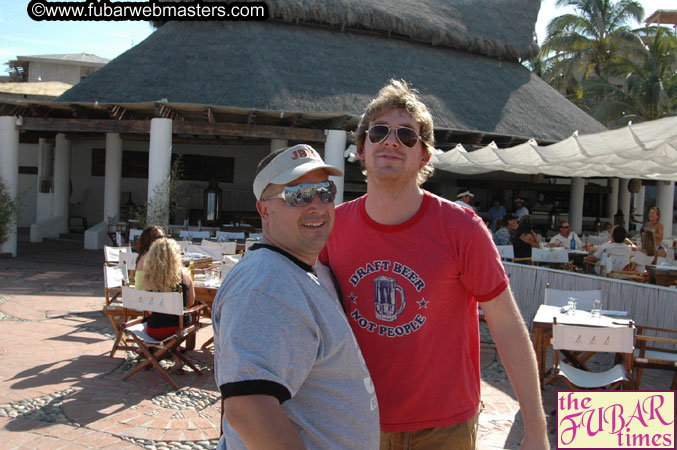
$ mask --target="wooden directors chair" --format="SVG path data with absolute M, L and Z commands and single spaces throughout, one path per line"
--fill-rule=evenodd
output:
M 123 330 L 134 342 L 137 346 L 135 350 L 142 361 L 122 378 L 125 380 L 145 368 L 153 366 L 174 390 L 178 390 L 178 385 L 160 364 L 161 359 L 172 357 L 177 361 L 182 361 L 198 374 L 201 374 L 200 370 L 179 351 L 179 347 L 185 340 L 194 335 L 204 325 L 199 322 L 201 311 L 206 307 L 201 304 L 188 308 L 184 308 L 182 292 L 153 292 L 138 290 L 128 287 L 122 286 L 123 304 L 125 308 L 143 311 L 145 316 L 152 312 L 175 315 L 179 316 L 179 330 L 174 334 L 162 340 L 153 339 L 146 331 L 145 317 L 129 321 L 122 325 Z M 184 314 L 191 314 L 193 321 L 189 324 L 184 324 Z
M 556 318 L 553 324 L 554 370 L 555 379 L 563 379 L 571 389 L 620 389 L 624 387 L 632 389 L 632 368 L 634 344 L 634 328 L 631 321 L 628 326 L 614 327 L 600 327 L 574 326 L 557 324 Z M 559 354 L 561 350 L 596 352 L 613 352 L 622 357 L 622 363 L 616 365 L 607 371 L 595 373 L 578 369 L 564 362 L 559 362 Z
M 677 330 L 643 326 L 637 326 L 638 332 L 636 338 L 636 345 L 635 356 L 633 364 L 636 368 L 634 381 L 635 389 L 640 389 L 640 384 L 644 367 L 648 368 L 672 371 L 673 375 L 671 390 L 677 390 Z

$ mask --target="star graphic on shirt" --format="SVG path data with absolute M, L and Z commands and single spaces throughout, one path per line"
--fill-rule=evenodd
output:
M 351 291 L 351 295 L 350 293 L 349 298 L 352 303 L 356 303 L 356 299 L 359 297 L 355 296 Z
M 426 309 L 429 302 L 425 301 L 425 299 L 423 298 L 419 301 L 417 302 L 415 302 L 419 304 L 419 309 L 425 308 Z

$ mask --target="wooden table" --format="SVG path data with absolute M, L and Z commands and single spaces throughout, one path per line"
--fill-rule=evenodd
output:
M 673 270 L 658 268 L 661 266 L 651 265 L 647 265 L 646 267 L 649 273 L 649 281 L 650 283 L 662 286 L 671 286 L 677 283 L 677 266 L 673 266 Z
M 619 327 L 628 325 L 630 319 L 604 315 L 599 318 L 592 318 L 589 311 L 577 310 L 574 315 L 568 315 L 562 312 L 562 307 L 545 305 L 541 304 L 533 320 L 533 333 L 532 342 L 536 355 L 540 386 L 543 387 L 544 381 L 547 371 L 545 366 L 546 362 L 547 350 L 552 337 L 552 328 L 554 317 L 559 324 Z
M 218 290 L 219 286 L 206 286 L 200 281 L 196 280 L 194 284 L 195 296 L 195 300 L 201 302 L 205 303 L 207 307 L 204 311 L 204 315 L 211 319 L 212 309 L 213 304 L 216 294 Z M 213 343 L 214 338 L 212 337 L 204 343 L 201 347 L 205 348 Z

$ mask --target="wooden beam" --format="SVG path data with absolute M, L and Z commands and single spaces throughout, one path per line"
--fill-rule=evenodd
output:
M 276 126 L 236 124 L 226 123 L 210 123 L 185 121 L 181 122 L 173 121 L 173 133 L 178 134 L 248 137 L 267 139 L 282 139 L 311 142 L 325 142 L 326 138 L 323 130 L 319 130 L 300 128 L 291 128 Z M 68 133 L 113 133 L 146 134 L 150 132 L 150 121 L 85 119 L 70 119 L 36 118 L 25 117 L 23 125 L 17 127 L 19 130 Z
M 209 145 L 232 146 L 240 147 L 261 146 L 269 145 L 269 139 L 251 139 L 231 138 L 225 139 L 221 137 L 193 137 L 175 136 L 171 139 L 173 144 L 185 144 L 190 145 L 194 144 L 199 145 Z M 149 142 L 149 135 L 131 134 L 121 134 L 120 138 L 124 141 L 145 142 Z
M 78 119 L 33 118 L 29 117 L 25 117 L 23 121 L 23 125 L 17 127 L 19 130 L 68 133 L 149 133 L 150 129 L 150 121 L 146 120 L 141 121 L 127 120 Z
M 179 134 L 208 135 L 251 137 L 269 139 L 281 139 L 316 142 L 325 142 L 326 138 L 323 130 L 319 130 L 300 128 L 292 128 L 276 126 L 262 125 L 249 125 L 243 124 L 221 123 L 210 124 L 199 122 L 173 122 L 173 132 Z

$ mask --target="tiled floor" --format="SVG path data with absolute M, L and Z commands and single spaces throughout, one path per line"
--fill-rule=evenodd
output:
M 102 251 L 88 251 L 75 244 L 52 242 L 34 245 L 21 239 L 19 246 L 19 257 L 12 259 L 0 259 L 0 386 L 0 449 L 175 448 L 211 448 L 219 435 L 219 416 L 218 393 L 213 378 L 212 350 L 191 351 L 187 355 L 205 369 L 200 377 L 190 371 L 174 377 L 182 388 L 176 393 L 151 370 L 142 372 L 125 381 L 121 379 L 131 364 L 121 352 L 109 357 L 112 342 L 112 327 L 101 311 L 103 299 Z M 486 376 L 482 386 L 485 411 L 480 415 L 480 449 L 518 448 L 523 428 L 517 402 L 493 350 L 482 350 L 482 365 Z M 667 388 L 672 378 L 668 375 L 647 371 L 642 389 Z M 557 389 L 560 385 L 544 390 L 545 411 L 552 410 Z M 207 328 L 198 334 L 197 348 L 212 335 Z

